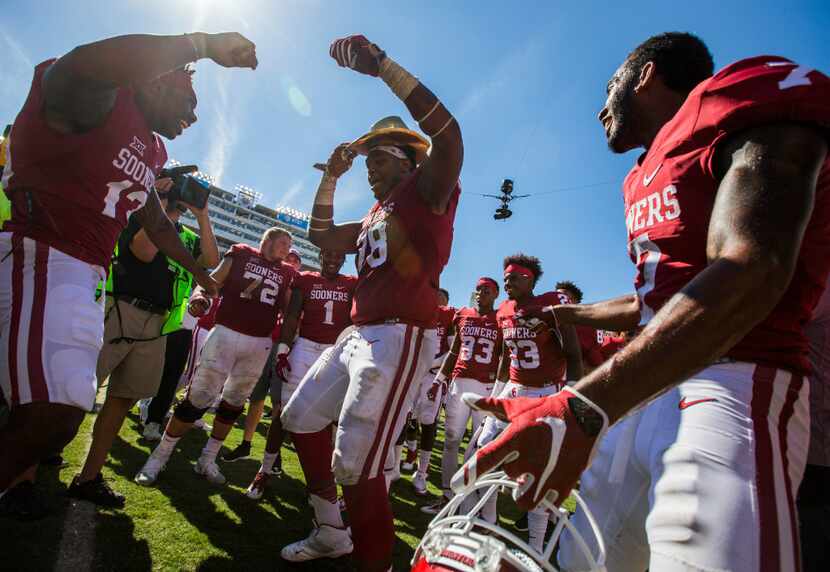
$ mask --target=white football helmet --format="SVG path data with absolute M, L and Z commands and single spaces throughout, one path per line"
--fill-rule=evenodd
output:
M 482 476 L 468 493 L 454 496 L 430 524 L 413 557 L 411 572 L 512 572 L 516 571 L 547 572 L 556 572 L 557 568 L 552 560 L 554 550 L 563 531 L 567 529 L 588 563 L 592 572 L 601 572 L 605 570 L 605 546 L 599 529 L 593 517 L 576 491 L 572 493 L 590 525 L 597 549 L 596 554 L 592 554 L 589 544 L 570 522 L 566 510 L 546 503 L 546 507 L 552 511 L 555 524 L 552 535 L 545 545 L 542 553 L 535 550 L 526 542 L 498 525 L 489 523 L 479 514 L 489 499 L 504 489 L 517 490 L 519 485 L 500 471 Z M 470 506 L 472 498 L 475 503 L 470 511 L 464 515 L 462 507 Z

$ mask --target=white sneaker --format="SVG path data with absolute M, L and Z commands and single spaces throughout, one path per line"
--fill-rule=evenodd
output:
M 226 479 L 220 471 L 216 462 L 214 461 L 205 462 L 200 458 L 194 466 L 194 472 L 206 478 L 211 483 L 217 485 L 222 485 L 226 483 Z
M 412 483 L 416 494 L 420 496 L 425 496 L 427 493 L 427 489 L 426 474 L 420 472 L 416 472 L 413 476 Z
M 143 438 L 148 441 L 161 441 L 162 435 L 159 423 L 151 422 L 145 425 L 143 432 Z
M 142 486 L 152 486 L 157 481 L 159 473 L 164 470 L 166 464 L 151 454 L 141 469 L 137 474 L 134 479 L 136 483 Z
M 323 558 L 337 558 L 344 555 L 349 554 L 353 551 L 353 543 L 347 530 L 333 527 L 328 525 L 323 525 L 313 530 L 307 538 L 285 546 L 280 553 L 283 559 L 290 562 L 300 562 Z

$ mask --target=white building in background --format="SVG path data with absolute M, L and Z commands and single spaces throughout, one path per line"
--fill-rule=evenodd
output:
M 257 247 L 264 231 L 275 226 L 285 229 L 292 235 L 294 246 L 300 253 L 304 270 L 320 270 L 318 256 L 320 250 L 307 239 L 310 215 L 286 206 L 273 209 L 258 203 L 263 196 L 247 186 L 237 185 L 232 192 L 213 185 L 213 178 L 206 174 L 199 172 L 194 175 L 210 183 L 209 214 L 221 253 L 235 243 L 244 243 Z M 181 216 L 181 222 L 196 230 L 196 220 L 189 211 Z

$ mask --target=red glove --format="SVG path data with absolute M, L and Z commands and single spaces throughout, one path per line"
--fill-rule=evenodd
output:
M 201 296 L 196 296 L 189 301 L 188 308 L 188 312 L 194 317 L 198 318 L 202 316 L 210 309 L 211 303 L 211 299 Z
M 278 346 L 274 366 L 274 370 L 277 376 L 281 377 L 282 379 L 286 379 L 286 373 L 291 371 L 291 367 L 288 358 L 291 348 L 286 344 L 281 342 Z
M 481 448 L 452 478 L 452 488 L 457 494 L 469 490 L 477 478 L 500 467 L 521 485 L 512 495 L 521 508 L 530 510 L 544 500 L 558 507 L 567 498 L 582 472 L 588 465 L 600 439 L 608 428 L 607 414 L 572 388 L 568 387 L 553 395 L 541 398 L 521 398 L 505 399 L 481 398 L 474 394 L 463 394 L 462 399 L 473 408 L 487 412 L 501 420 L 511 422 L 498 438 Z
M 386 54 L 376 45 L 371 43 L 363 35 L 354 35 L 335 40 L 330 47 L 330 54 L 341 67 L 348 67 L 360 73 L 377 77 L 379 73 L 379 66 Z

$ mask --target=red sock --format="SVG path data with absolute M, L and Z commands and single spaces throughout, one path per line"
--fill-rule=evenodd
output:
M 386 487 L 385 477 L 383 475 L 352 485 L 342 486 L 352 533 L 352 538 L 354 545 L 353 562 L 359 572 L 379 572 L 388 570 L 392 563 L 392 556 L 395 539 L 393 517 Z
M 292 438 L 303 471 L 305 476 L 309 492 L 327 500 L 331 502 L 337 502 L 337 492 L 331 463 L 333 454 L 332 429 L 330 425 L 325 429 L 316 433 L 293 433 Z

